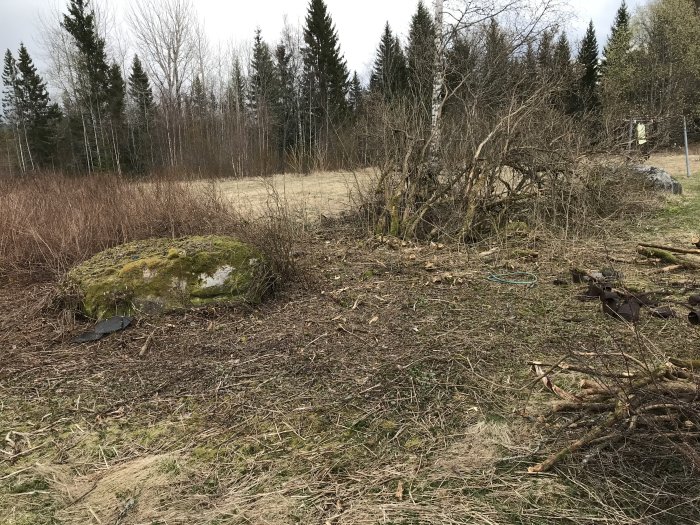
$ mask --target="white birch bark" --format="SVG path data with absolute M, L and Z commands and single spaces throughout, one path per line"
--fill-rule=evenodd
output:
M 444 0 L 434 0 L 435 32 L 435 54 L 432 101 L 430 149 L 430 172 L 435 178 L 438 174 L 439 170 L 439 164 L 440 148 L 442 137 L 441 117 L 443 103 L 445 76 L 444 51 L 443 46 Z

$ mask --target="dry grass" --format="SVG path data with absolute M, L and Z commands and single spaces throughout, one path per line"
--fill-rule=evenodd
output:
M 251 216 L 263 216 L 267 214 L 271 195 L 278 197 L 286 203 L 306 220 L 315 220 L 321 216 L 332 217 L 353 211 L 352 206 L 358 192 L 366 187 L 376 176 L 374 170 L 367 169 L 354 172 L 315 172 L 309 175 L 281 174 L 269 178 L 224 180 L 216 183 L 216 187 L 229 202 L 239 211 Z

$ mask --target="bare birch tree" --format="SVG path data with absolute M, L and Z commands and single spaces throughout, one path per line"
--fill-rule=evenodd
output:
M 193 69 L 193 64 L 197 59 L 196 14 L 191 0 L 141 0 L 131 4 L 131 10 L 128 17 L 141 55 L 144 59 L 159 94 L 166 122 L 165 123 L 168 146 L 168 158 L 171 166 L 175 166 L 182 157 L 182 105 L 184 88 L 189 79 Z

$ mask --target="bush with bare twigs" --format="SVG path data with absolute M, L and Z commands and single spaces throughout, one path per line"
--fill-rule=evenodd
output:
M 290 276 L 296 269 L 292 246 L 298 231 L 281 205 L 270 209 L 268 215 L 257 221 L 247 220 L 230 205 L 218 191 L 214 182 L 202 183 L 157 179 L 141 182 L 111 174 L 77 178 L 53 174 L 29 179 L 5 179 L 0 182 L 0 274 L 6 278 L 57 279 L 74 265 L 107 248 L 135 240 L 156 237 L 178 237 L 188 235 L 228 234 L 237 236 L 256 245 L 267 254 L 278 273 L 284 277 Z

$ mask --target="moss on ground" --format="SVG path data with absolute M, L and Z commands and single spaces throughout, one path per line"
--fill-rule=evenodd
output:
M 259 250 L 234 238 L 218 236 L 176 238 L 174 239 L 152 239 L 133 242 L 104 251 L 69 272 L 68 281 L 80 290 L 84 312 L 91 317 L 100 319 L 114 315 L 136 313 L 159 313 L 215 303 L 259 302 L 269 287 L 271 275 L 267 260 Z

